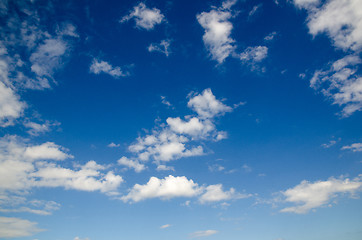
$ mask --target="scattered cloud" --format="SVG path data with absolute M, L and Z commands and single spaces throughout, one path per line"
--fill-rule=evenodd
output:
M 325 143 L 321 145 L 323 148 L 329 148 L 335 145 L 337 142 L 336 140 L 331 140 L 327 143 Z
M 343 107 L 341 114 L 342 117 L 347 117 L 354 113 L 354 112 L 362 110 L 362 77 L 355 74 L 358 68 L 358 65 L 362 63 L 361 59 L 357 55 L 353 54 L 352 55 L 348 55 L 336 61 L 330 65 L 329 69 L 323 70 L 317 70 L 314 74 L 310 81 L 310 87 L 321 92 L 324 96 L 333 101 L 333 103 Z
M 171 227 L 173 225 L 167 224 L 163 225 L 159 228 L 162 229 L 163 229 Z
M 124 77 L 129 76 L 129 73 L 127 72 L 122 71 L 120 67 L 113 67 L 112 65 L 105 61 L 94 58 L 90 67 L 90 72 L 96 74 L 105 73 L 115 78 Z
M 197 19 L 200 25 L 204 28 L 205 32 L 203 36 L 203 40 L 205 45 L 207 49 L 210 53 L 213 60 L 216 60 L 219 64 L 223 63 L 226 58 L 233 52 L 235 48 L 234 43 L 235 41 L 230 37 L 233 26 L 229 19 L 233 17 L 230 8 L 237 2 L 234 0 L 223 1 L 222 7 L 212 9 L 210 12 L 203 12 L 197 15 Z
M 362 49 L 362 16 L 362 12 L 358 10 L 362 8 L 362 2 L 357 0 L 332 0 L 322 3 L 318 0 L 294 0 L 295 6 L 301 9 L 305 9 L 308 13 L 307 22 L 309 33 L 315 36 L 322 33 L 326 33 L 336 48 L 350 53 L 332 64 L 334 65 L 328 70 L 316 70 L 313 77 L 310 81 L 312 89 L 320 89 L 321 93 L 334 102 L 332 103 L 344 107 L 341 113 L 342 117 L 347 117 L 354 113 L 362 109 L 362 77 L 356 74 L 358 67 L 362 62 L 358 56 Z
M 308 14 L 307 23 L 310 33 L 314 36 L 321 33 L 326 33 L 331 39 L 335 47 L 345 50 L 360 51 L 362 48 L 362 35 L 360 34 L 362 30 L 362 13 L 358 10 L 362 8 L 362 2 L 358 0 L 333 0 L 327 1 L 323 4 L 318 0 L 294 0 L 294 4 L 299 8 L 307 9 Z
M 120 147 L 120 144 L 116 144 L 112 142 L 106 146 L 112 148 Z
M 354 143 L 348 146 L 344 146 L 343 145 L 342 150 L 350 150 L 354 152 L 362 152 L 362 143 Z
M 119 198 L 125 202 L 137 202 L 142 201 L 147 199 L 158 198 L 165 200 L 178 197 L 199 197 L 199 203 L 210 203 L 228 200 L 238 199 L 250 197 L 251 195 L 237 193 L 232 187 L 229 191 L 222 191 L 222 184 L 210 185 L 206 187 L 200 186 L 192 180 L 188 179 L 184 176 L 177 177 L 170 175 L 162 179 L 155 177 L 151 177 L 147 183 L 143 185 L 137 184 L 136 183 L 126 196 Z
M 158 166 L 162 162 L 166 162 L 184 157 L 199 156 L 205 154 L 203 147 L 196 142 L 206 140 L 218 141 L 223 139 L 227 136 L 226 132 L 221 131 L 217 131 L 214 122 L 215 118 L 223 115 L 227 112 L 230 112 L 234 109 L 217 100 L 210 89 L 205 89 L 201 94 L 197 93 L 193 93 L 189 94 L 188 108 L 189 107 L 198 114 L 195 116 L 185 116 L 183 120 L 179 117 L 173 118 L 169 117 L 166 121 L 167 125 L 162 124 L 157 128 L 153 130 L 152 134 L 137 138 L 136 143 L 129 146 L 129 151 L 137 155 L 136 158 L 142 161 L 147 161 L 152 158 Z
M 249 47 L 244 50 L 239 56 L 241 61 L 246 63 L 248 62 L 252 63 L 256 63 L 260 62 L 267 57 L 268 52 L 268 48 L 264 46 L 259 46 L 255 47 Z
M 0 81 L 0 127 L 5 127 L 11 125 L 13 125 L 13 121 L 18 118 L 23 114 L 24 110 L 27 106 L 26 103 L 20 101 L 18 96 L 11 88 L 6 86 L 3 82 Z M 0 78 L 2 77 L 0 74 Z
M 83 165 L 75 166 L 76 170 L 62 167 L 54 161 L 63 161 L 68 158 L 73 158 L 73 156 L 67 153 L 67 149 L 64 148 L 51 142 L 47 142 L 39 145 L 29 145 L 25 140 L 15 136 L 6 136 L 0 139 L 0 192 L 9 197 L 17 196 L 17 194 L 26 194 L 31 188 L 48 187 L 62 187 L 66 189 L 71 189 L 85 191 L 99 191 L 109 195 L 116 194 L 118 186 L 123 182 L 123 178 L 115 174 L 111 171 L 104 173 L 105 167 L 93 161 L 90 161 Z
M 193 180 L 188 180 L 185 176 L 179 177 L 175 177 L 171 175 L 163 179 L 159 179 L 156 177 L 151 177 L 147 184 L 144 185 L 136 184 L 134 186 L 126 196 L 120 198 L 125 202 L 137 202 L 148 199 L 153 198 L 169 199 L 177 197 L 192 197 L 198 195 L 200 191 L 198 184 L 193 182 Z
M 269 41 L 275 40 L 273 39 L 277 36 L 277 32 L 273 31 L 275 32 L 273 32 L 269 34 L 265 37 L 264 36 L 264 40 L 268 42 Z
M 362 190 L 362 174 L 352 180 L 345 178 L 335 179 L 337 178 L 331 178 L 326 181 L 319 181 L 313 182 L 303 181 L 298 185 L 281 193 L 285 198 L 284 202 L 292 203 L 297 206 L 287 207 L 282 209 L 281 212 L 290 212 L 299 214 L 303 214 L 309 212 L 310 210 L 330 204 L 332 199 L 334 199 L 340 195 L 345 194 L 349 194 L 352 198 L 355 193 Z
M 37 136 L 41 134 L 43 134 L 47 132 L 50 132 L 52 127 L 58 126 L 61 124 L 57 121 L 53 122 L 47 120 L 43 123 L 38 123 L 30 121 L 26 121 L 24 124 L 25 127 L 30 129 L 27 131 L 30 135 L 35 136 Z
M 172 104 L 167 100 L 165 96 L 161 96 L 161 100 L 162 104 L 163 104 L 169 107 L 172 107 Z
M 116 162 L 120 165 L 127 166 L 125 167 L 132 168 L 138 173 L 146 169 L 145 165 L 139 163 L 138 161 L 129 159 L 126 157 L 122 157 Z
M 221 165 L 217 164 L 214 164 L 208 167 L 208 168 L 210 172 L 222 171 L 225 170 L 225 167 Z
M 42 229 L 37 228 L 37 224 L 36 222 L 32 222 L 24 219 L 11 217 L 0 217 L 0 238 L 10 238 L 25 237 L 30 236 L 38 232 L 45 231 Z
M 259 5 L 255 5 L 249 13 L 248 15 L 249 19 L 253 16 L 259 11 L 260 11 L 261 7 L 262 9 L 263 4 L 257 4 Z
M 150 30 L 154 29 L 155 26 L 161 24 L 164 20 L 165 22 L 165 17 L 161 12 L 159 9 L 155 8 L 149 9 L 145 4 L 141 2 L 131 10 L 129 14 L 123 17 L 120 21 L 122 23 L 126 22 L 132 19 L 135 19 L 136 27 L 139 28 L 143 29 Z
M 197 231 L 193 233 L 190 234 L 190 238 L 198 238 L 210 236 L 218 233 L 218 231 L 214 230 L 206 230 L 202 231 Z
M 160 164 L 160 165 L 157 166 L 156 170 L 159 171 L 175 171 L 174 167 L 172 166 L 168 166 Z
M 210 185 L 206 187 L 205 192 L 200 196 L 199 201 L 202 203 L 206 203 L 223 201 L 227 200 L 238 199 L 247 198 L 251 196 L 252 195 L 237 193 L 234 188 L 230 188 L 230 190 L 228 191 L 223 191 L 222 188 L 222 184 L 218 184 L 214 185 Z
M 159 43 L 151 43 L 147 48 L 149 52 L 159 52 L 164 54 L 168 57 L 170 53 L 169 46 L 170 48 L 170 40 L 163 40 Z

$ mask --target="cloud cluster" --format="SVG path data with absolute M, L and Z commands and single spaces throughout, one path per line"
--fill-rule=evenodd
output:
M 229 20 L 236 15 L 231 12 L 231 7 L 235 5 L 236 0 L 227 0 L 222 3 L 222 6 L 218 8 L 214 7 L 210 12 L 203 12 L 197 15 L 197 19 L 200 25 L 204 28 L 205 32 L 203 36 L 203 41 L 206 48 L 210 53 L 212 59 L 217 61 L 219 64 L 223 63 L 226 58 L 230 56 L 240 59 L 243 64 L 249 64 L 256 69 L 256 64 L 266 58 L 268 48 L 264 46 L 248 47 L 241 54 L 235 52 L 237 46 L 235 40 L 231 36 L 231 32 L 233 28 L 233 24 Z M 249 17 L 253 15 L 262 5 L 256 5 L 249 14 Z
M 331 204 L 331 200 L 342 194 L 349 194 L 352 196 L 358 191 L 362 191 L 362 177 L 361 175 L 352 180 L 341 178 L 339 179 L 331 178 L 326 181 L 319 181 L 313 182 L 303 181 L 298 185 L 281 193 L 285 198 L 285 202 L 293 203 L 297 206 L 288 207 L 281 210 L 281 212 L 290 212 L 300 214 L 306 213 L 313 209 Z
M 80 166 L 75 166 L 75 169 L 64 168 L 57 162 L 74 157 L 66 152 L 68 150 L 52 142 L 48 142 L 38 145 L 30 145 L 25 140 L 15 136 L 6 136 L 0 139 L 0 207 L 8 205 L 6 200 L 12 200 L 17 199 L 18 194 L 25 194 L 33 188 L 46 187 L 61 187 L 67 189 L 71 189 L 85 191 L 98 191 L 110 195 L 117 194 L 117 189 L 123 181 L 122 177 L 115 174 L 111 171 L 104 173 L 105 167 L 92 161 Z M 50 204 L 43 204 L 46 212 L 37 211 L 33 211 L 29 208 L 21 208 L 17 211 L 26 211 L 44 215 L 50 208 Z M 39 207 L 39 201 L 35 204 Z
M 51 88 L 52 83 L 56 82 L 53 77 L 54 73 L 63 66 L 70 53 L 75 39 L 79 37 L 73 24 L 69 23 L 62 23 L 56 25 L 56 29 L 46 29 L 43 24 L 44 18 L 39 16 L 39 12 L 36 5 L 31 2 L 17 2 L 7 6 L 5 11 L 2 12 L 2 19 L 9 24 L 3 24 L 0 28 L 0 95 L 0 126 L 5 127 L 13 124 L 16 119 L 22 117 L 27 104 L 21 101 L 18 92 L 25 89 L 42 90 Z M 48 12 L 50 8 L 44 8 L 42 11 Z
M 165 22 L 165 18 L 164 16 L 159 9 L 155 8 L 149 9 L 145 4 L 141 2 L 136 6 L 133 9 L 129 14 L 123 17 L 120 21 L 122 23 L 128 21 L 132 19 L 135 19 L 136 27 L 148 30 L 153 30 L 156 25 L 161 24 L 164 20 Z
M 362 49 L 362 13 L 360 10 L 362 7 L 362 2 L 358 0 L 331 0 L 323 3 L 318 0 L 294 0 L 295 6 L 302 9 L 306 9 L 308 14 L 307 23 L 310 33 L 314 36 L 322 33 L 326 33 L 332 41 L 333 45 L 337 48 L 351 53 L 343 58 L 335 62 L 329 70 L 317 70 L 311 80 L 311 87 L 319 90 L 328 98 L 332 99 L 333 103 L 343 107 L 342 116 L 347 117 L 354 113 L 362 109 L 362 77 L 356 74 L 358 67 L 361 63 L 361 59 L 358 56 Z
M 354 152 L 362 152 L 362 143 L 354 143 L 348 146 L 344 146 L 343 145 L 342 150 L 350 150 Z
M 217 100 L 210 89 L 206 89 L 201 93 L 193 93 L 189 94 L 189 100 L 187 106 L 198 114 L 194 116 L 187 116 L 183 119 L 179 117 L 173 118 L 170 117 L 166 119 L 166 125 L 162 124 L 151 133 L 143 137 L 138 137 L 135 143 L 129 146 L 129 151 L 136 155 L 135 159 L 142 161 L 146 161 L 153 159 L 156 164 L 161 166 L 157 170 L 169 170 L 173 169 L 163 165 L 162 162 L 167 162 L 184 157 L 199 156 L 205 154 L 203 147 L 195 143 L 204 140 L 209 140 L 218 141 L 227 137 L 226 132 L 217 130 L 214 123 L 215 118 L 233 110 L 234 109 Z M 132 160 L 132 163 L 139 165 L 138 161 Z M 123 166 L 126 163 L 122 160 Z M 129 164 L 130 159 L 126 160 Z
M 158 198 L 165 200 L 168 199 L 180 197 L 199 197 L 199 203 L 209 203 L 250 197 L 252 195 L 238 193 L 232 188 L 228 191 L 224 191 L 221 184 L 205 186 L 200 186 L 191 179 L 187 179 L 185 176 L 177 177 L 170 175 L 162 179 L 155 177 L 151 177 L 147 183 L 143 185 L 135 184 L 132 189 L 130 189 L 129 193 L 121 198 L 125 202 L 137 202 L 142 201 L 147 199 Z
M 322 94 L 333 101 L 333 103 L 343 107 L 341 115 L 344 117 L 348 117 L 355 112 L 362 110 L 362 77 L 356 74 L 358 67 L 362 62 L 358 55 L 352 54 L 353 55 L 348 55 L 336 61 L 326 70 L 322 69 L 316 71 L 310 81 L 310 86 L 316 90 L 320 90 Z

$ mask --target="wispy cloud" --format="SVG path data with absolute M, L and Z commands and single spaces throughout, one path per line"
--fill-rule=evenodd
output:
M 121 68 L 117 66 L 117 67 L 112 66 L 111 64 L 105 61 L 94 58 L 91 65 L 90 66 L 90 72 L 96 74 L 105 73 L 115 78 L 124 77 L 129 76 L 129 72 L 125 72 L 121 70 Z

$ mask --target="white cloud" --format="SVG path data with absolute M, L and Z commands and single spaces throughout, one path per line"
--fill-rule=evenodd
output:
M 273 32 L 269 34 L 265 37 L 264 38 L 265 41 L 272 41 L 274 39 L 277 34 L 277 32 L 273 31 L 275 32 Z
M 138 184 L 135 184 L 128 194 L 120 198 L 122 200 L 125 202 L 137 202 L 142 201 L 148 199 L 159 198 L 164 200 L 179 197 L 198 197 L 200 203 L 211 203 L 228 200 L 239 199 L 246 198 L 252 196 L 249 194 L 241 194 L 237 192 L 232 188 L 228 191 L 222 191 L 222 184 L 210 185 L 206 187 L 200 186 L 192 180 L 185 177 L 186 176 L 177 177 L 170 175 L 162 179 L 155 177 L 151 177 L 147 184 L 142 185 Z
M 218 231 L 214 230 L 206 230 L 202 231 L 197 231 L 193 233 L 190 234 L 190 238 L 197 238 L 210 236 L 218 233 Z
M 198 185 L 192 181 L 194 180 L 188 180 L 185 176 L 179 177 L 175 177 L 171 175 L 163 179 L 159 179 L 156 177 L 151 177 L 147 184 L 143 185 L 135 184 L 134 186 L 127 195 L 121 198 L 125 203 L 130 201 L 134 202 L 138 202 L 146 199 L 153 198 L 169 199 L 177 197 L 191 197 L 199 194 L 200 189 Z
M 294 4 L 301 8 L 305 8 L 308 12 L 307 26 L 308 25 L 310 33 L 315 36 L 321 33 L 326 33 L 332 40 L 335 46 L 344 50 L 360 51 L 362 48 L 362 12 L 359 10 L 362 9 L 362 2 L 358 0 L 330 0 L 321 5 L 319 0 L 295 0 Z
M 172 104 L 167 100 L 165 96 L 161 96 L 161 102 L 165 105 L 169 107 L 172 107 Z
M 21 139 L 14 136 L 6 136 L 0 139 L 0 192 L 12 192 L 14 193 L 25 192 L 34 187 L 63 187 L 66 189 L 71 189 L 87 191 L 99 191 L 108 194 L 114 194 L 119 186 L 123 181 L 121 176 L 115 175 L 111 171 L 106 173 L 100 172 L 106 168 L 93 161 L 90 161 L 84 165 L 78 166 L 79 171 L 61 167 L 53 162 L 55 160 L 63 160 L 67 158 L 72 158 L 73 156 L 66 153 L 64 148 L 51 142 L 47 142 L 39 145 L 28 145 Z
M 204 119 L 209 118 L 214 118 L 214 117 L 223 115 L 227 112 L 231 112 L 232 108 L 224 104 L 220 101 L 216 99 L 211 90 L 212 89 L 206 89 L 201 93 L 203 94 L 194 94 L 190 99 L 188 103 L 188 107 L 189 107 L 198 113 L 199 117 Z
M 162 229 L 168 228 L 173 225 L 167 224 L 164 225 L 163 225 L 159 228 Z
M 111 148 L 120 147 L 120 144 L 116 144 L 112 142 L 113 143 L 108 144 L 107 146 Z
M 63 160 L 69 158 L 73 158 L 73 156 L 65 153 L 66 149 L 52 142 L 47 142 L 40 145 L 26 147 L 24 154 L 24 158 L 26 159 L 37 160 L 44 159 Z
M 75 237 L 74 240 L 91 240 L 89 238 L 85 238 Z
M 168 57 L 170 53 L 169 49 L 170 45 L 170 40 L 163 40 L 159 43 L 151 43 L 147 48 L 149 52 L 159 52 L 164 54 Z
M 233 17 L 230 9 L 237 1 L 223 1 L 222 7 L 214 9 L 209 12 L 203 12 L 197 15 L 197 19 L 200 25 L 204 28 L 205 32 L 203 36 L 203 40 L 205 45 L 207 49 L 210 53 L 213 60 L 215 60 L 220 64 L 233 52 L 235 48 L 234 43 L 235 41 L 230 37 L 233 26 L 229 19 Z
M 222 188 L 222 184 L 218 184 L 214 185 L 210 185 L 206 188 L 206 192 L 202 195 L 200 196 L 199 201 L 202 203 L 212 202 L 216 202 L 234 199 L 238 199 L 250 197 L 250 195 L 246 195 L 242 194 L 236 192 L 234 188 L 230 188 L 230 190 L 228 191 L 223 191 Z
M 290 212 L 300 214 L 306 213 L 313 209 L 324 206 L 330 203 L 332 199 L 333 199 L 342 194 L 349 194 L 352 196 L 358 191 L 362 191 L 362 177 L 361 175 L 352 180 L 345 178 L 346 179 L 341 178 L 339 179 L 331 178 L 326 181 L 317 181 L 312 183 L 307 181 L 303 181 L 298 185 L 281 193 L 284 195 L 286 203 L 287 202 L 296 204 L 296 206 L 288 207 L 281 210 L 281 212 Z
M 257 46 L 255 47 L 249 47 L 244 50 L 245 51 L 240 54 L 240 60 L 246 63 L 256 63 L 260 62 L 267 57 L 268 52 L 268 48 L 265 46 Z
M 362 152 L 362 143 L 354 143 L 348 146 L 344 146 L 343 145 L 342 150 L 352 150 L 354 152 Z
M 327 143 L 325 143 L 321 145 L 323 148 L 329 148 L 335 145 L 337 142 L 336 140 L 331 140 Z
M 155 8 L 149 9 L 151 8 L 147 8 L 145 4 L 141 2 L 130 11 L 129 15 L 124 16 L 120 21 L 122 23 L 134 18 L 135 19 L 136 27 L 141 28 L 148 30 L 152 30 L 156 25 L 161 24 L 164 20 L 165 22 L 165 18 L 164 16 L 159 9 Z
M 174 167 L 170 166 L 168 166 L 160 164 L 160 165 L 157 166 L 156 170 L 159 171 L 175 171 Z
M 23 102 L 20 101 L 19 98 L 13 90 L 5 85 L 4 83 L 0 81 L 0 127 L 5 127 L 13 124 L 13 121 L 18 118 L 23 114 L 23 112 L 27 105 Z
M 314 75 L 310 81 L 310 86 L 316 90 L 320 90 L 323 95 L 333 101 L 333 103 L 343 107 L 341 115 L 346 118 L 355 112 L 362 110 L 362 77 L 355 74 L 357 70 L 357 65 L 362 63 L 361 59 L 357 55 L 351 54 L 353 55 L 348 55 L 336 61 L 331 65 L 329 69 L 325 70 L 319 70 L 315 71 Z
M 0 238 L 8 238 L 25 237 L 30 236 L 38 232 L 44 231 L 41 229 L 37 228 L 37 224 L 36 222 L 32 222 L 24 219 L 9 217 L 0 217 Z
M 123 72 L 120 67 L 113 67 L 112 65 L 105 61 L 94 58 L 90 67 L 90 72 L 96 74 L 105 73 L 115 78 L 124 77 L 129 75 L 129 73 L 127 72 Z
M 13 196 L 1 195 L 0 198 L 0 212 L 9 213 L 11 213 L 16 212 L 14 213 L 24 212 L 41 215 L 51 215 L 53 211 L 57 210 L 60 208 L 60 204 L 57 203 L 53 201 L 34 200 L 28 201 L 23 197 Z
M 43 123 L 38 123 L 30 121 L 25 122 L 24 125 L 27 129 L 28 128 L 30 129 L 27 131 L 30 135 L 37 136 L 44 133 L 49 132 L 50 132 L 52 127 L 54 126 L 58 126 L 61 124 L 58 122 L 51 122 L 47 120 Z
M 262 4 L 257 4 L 259 5 L 255 5 L 249 13 L 249 15 L 248 13 L 249 18 L 253 16 L 255 13 L 256 15 L 256 12 L 260 9 L 262 9 L 260 8 L 264 5 Z
M 204 149 L 198 141 L 208 140 L 219 141 L 227 137 L 227 133 L 223 131 L 218 131 L 213 122 L 215 117 L 224 115 L 227 112 L 231 112 L 233 109 L 215 98 L 210 89 L 205 89 L 202 94 L 194 93 L 189 94 L 189 98 L 188 107 L 196 112 L 198 116 L 185 116 L 185 121 L 179 117 L 171 118 L 170 116 L 166 121 L 167 124 L 162 123 L 153 130 L 152 133 L 142 137 L 138 137 L 135 142 L 128 147 L 129 151 L 136 155 L 135 159 L 142 161 L 146 161 L 153 159 L 157 165 L 161 165 L 166 162 L 184 157 L 200 156 L 205 154 Z M 156 170 L 171 170 L 170 168 L 160 167 Z
M 132 168 L 136 171 L 134 172 L 138 172 L 138 173 L 146 169 L 145 165 L 139 163 L 138 161 L 129 159 L 126 157 L 122 157 L 116 162 L 120 165 L 121 165 L 125 166 L 129 168 Z

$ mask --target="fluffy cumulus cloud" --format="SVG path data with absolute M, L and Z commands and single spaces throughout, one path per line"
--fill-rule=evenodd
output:
M 329 99 L 335 104 L 343 107 L 341 115 L 344 117 L 348 117 L 355 112 L 362 110 L 362 77 L 356 74 L 358 67 L 362 62 L 362 61 L 358 55 L 352 54 L 353 55 L 348 55 L 336 61 L 326 69 L 321 69 L 316 71 L 310 81 L 310 86 L 316 90 L 320 91 L 323 95 Z
M 214 118 L 214 117 L 223 115 L 227 112 L 231 112 L 232 108 L 224 104 L 219 100 L 216 99 L 211 90 L 212 89 L 206 89 L 200 94 L 191 93 L 191 97 L 187 105 L 192 109 L 198 114 L 200 118 L 207 119 Z
M 351 180 L 347 178 L 342 178 L 338 179 L 334 178 L 331 178 L 325 181 L 319 181 L 313 182 L 303 181 L 298 185 L 281 193 L 285 198 L 285 202 L 292 203 L 297 206 L 287 207 L 281 210 L 281 212 L 290 212 L 300 214 L 306 213 L 313 209 L 331 204 L 331 200 L 343 194 L 348 194 L 352 197 L 357 192 L 362 190 L 362 176 L 360 176 L 355 178 Z
M 85 191 L 98 191 L 110 195 L 117 194 L 117 189 L 123 181 L 122 177 L 114 174 L 113 171 L 105 172 L 105 167 L 93 161 L 90 161 L 83 165 L 76 166 L 72 169 L 62 167 L 58 162 L 74 156 L 68 154 L 66 149 L 52 142 L 48 142 L 37 145 L 28 144 L 25 140 L 15 136 L 6 136 L 0 139 L 0 207 L 7 205 L 5 199 L 18 199 L 18 194 L 26 194 L 31 188 L 48 187 L 61 187 L 67 189 L 71 189 Z
M 123 17 L 120 21 L 121 23 L 131 20 L 129 19 L 134 19 L 136 24 L 136 27 L 148 30 L 153 30 L 156 25 L 161 24 L 164 20 L 165 22 L 165 18 L 164 16 L 159 9 L 155 8 L 149 9 L 145 4 L 141 2 L 131 10 L 129 14 Z
M 105 61 L 94 58 L 91 65 L 90 66 L 90 72 L 99 75 L 97 74 L 103 73 L 107 74 L 115 78 L 124 77 L 129 75 L 129 73 L 127 72 L 122 71 L 120 67 L 114 67 L 109 63 Z
M 233 17 L 230 8 L 237 2 L 234 0 L 231 0 L 223 2 L 222 7 L 213 9 L 208 12 L 203 12 L 197 15 L 197 19 L 200 25 L 204 28 L 205 32 L 203 36 L 203 40 L 206 47 L 209 52 L 210 52 L 212 59 L 216 60 L 218 63 L 222 63 L 235 49 L 234 43 L 235 41 L 230 37 L 233 26 L 229 19 Z
M 117 162 L 120 166 L 121 165 L 125 166 L 129 168 L 133 168 L 135 171 L 136 172 L 140 172 L 146 169 L 145 165 L 142 164 L 135 160 L 132 160 L 125 157 L 121 157 Z
M 161 162 L 166 162 L 184 157 L 199 156 L 205 154 L 203 147 L 198 142 L 202 140 L 209 140 L 218 141 L 223 139 L 227 136 L 226 132 L 218 131 L 214 123 L 215 118 L 223 115 L 228 112 L 230 112 L 234 109 L 223 103 L 215 97 L 210 89 L 206 89 L 201 93 L 193 93 L 189 94 L 188 108 L 189 107 L 198 114 L 194 116 L 187 116 L 183 119 L 180 117 L 173 118 L 169 117 L 166 121 L 167 125 L 163 124 L 153 130 L 152 134 L 137 138 L 136 142 L 128 147 L 131 153 L 136 154 L 136 158 L 142 161 L 148 161 L 149 159 L 153 159 L 157 165 L 162 165 Z M 165 170 L 170 168 L 161 167 L 157 170 Z
M 348 146 L 344 146 L 343 145 L 342 150 L 350 150 L 354 152 L 362 152 L 362 143 L 354 143 Z
M 126 202 L 130 201 L 134 202 L 138 202 L 142 200 L 153 198 L 169 199 L 177 197 L 192 197 L 200 193 L 200 189 L 198 184 L 193 182 L 193 180 L 188 180 L 185 176 L 179 177 L 175 177 L 171 175 L 162 179 L 155 177 L 151 177 L 149 181 L 144 185 L 136 184 L 130 191 L 127 195 L 122 197 L 121 199 Z
M 45 123 L 40 123 L 29 121 L 24 122 L 24 126 L 30 130 L 26 131 L 31 135 L 33 136 L 37 136 L 44 133 L 50 132 L 53 127 L 58 126 L 61 124 L 57 121 L 53 122 L 47 120 L 43 122 Z
M 185 176 L 177 177 L 170 175 L 162 179 L 155 177 L 151 177 L 147 183 L 143 185 L 135 184 L 132 189 L 130 189 L 129 193 L 121 198 L 124 202 L 137 202 L 152 198 L 169 199 L 179 197 L 199 197 L 199 203 L 209 203 L 249 197 L 251 195 L 246 195 L 238 193 L 232 188 L 228 191 L 222 190 L 222 184 L 212 185 L 205 187 L 206 186 L 201 186 L 193 181 L 192 179 L 187 179 Z
M 36 222 L 32 222 L 24 219 L 11 217 L 0 217 L 0 238 L 11 238 L 26 237 L 38 232 L 43 231 L 42 229 L 37 228 L 37 224 Z
M 198 238 L 205 237 L 217 234 L 219 232 L 216 230 L 203 230 L 201 231 L 197 231 L 190 234 L 190 238 Z
M 170 40 L 163 40 L 159 43 L 151 43 L 147 48 L 149 52 L 159 52 L 164 54 L 168 57 L 170 53 L 169 47 L 170 49 Z
M 327 1 L 323 4 L 318 0 L 294 0 L 294 3 L 297 7 L 306 9 L 308 12 L 308 16 L 307 23 L 309 28 L 309 32 L 314 36 L 321 33 L 326 33 L 331 39 L 336 47 L 346 50 L 350 49 L 354 51 L 362 50 L 362 13 L 360 10 L 362 7 L 362 2 L 358 0 L 333 0 Z

